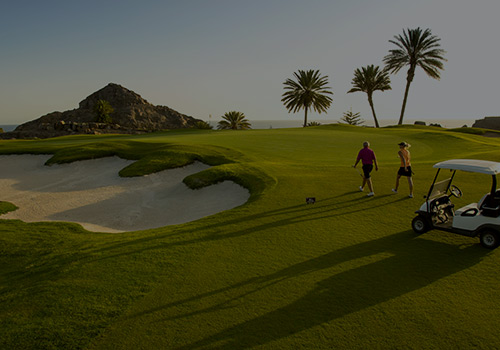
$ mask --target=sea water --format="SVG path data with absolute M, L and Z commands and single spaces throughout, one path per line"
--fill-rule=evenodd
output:
M 18 125 L 0 125 L 0 128 L 5 132 L 13 131 Z
M 303 126 L 303 119 L 297 118 L 289 118 L 291 119 L 273 120 L 249 120 L 252 129 L 262 129 L 285 128 L 299 128 Z M 405 119 L 403 124 L 413 124 L 416 120 L 425 122 L 426 125 L 437 124 L 444 128 L 458 128 L 464 126 L 471 127 L 476 119 L 427 119 L 424 118 L 420 119 Z M 311 118 L 308 122 L 319 122 L 321 125 L 341 123 L 339 120 L 329 119 L 317 119 Z M 380 119 L 379 122 L 380 126 L 396 125 L 398 120 Z M 19 125 L 0 125 L 4 132 L 12 131 Z M 365 119 L 362 125 L 370 127 L 374 126 L 373 120 L 367 120 Z M 215 121 L 211 121 L 211 125 L 216 129 L 217 122 Z
M 303 118 L 302 120 L 295 118 L 296 119 L 284 120 L 249 120 L 252 129 L 263 129 L 303 127 Z M 475 121 L 475 119 L 408 119 L 404 120 L 404 124 L 414 124 L 416 120 L 425 122 L 426 125 L 437 124 L 444 128 L 458 128 L 465 125 L 470 128 Z M 337 124 L 341 122 L 339 120 L 315 119 L 309 119 L 309 122 L 317 122 L 322 125 L 331 124 Z M 397 120 L 393 120 L 379 119 L 379 125 L 382 126 L 397 125 Z M 373 127 L 374 124 L 373 120 L 364 120 L 363 126 Z M 212 123 L 212 125 L 217 123 Z

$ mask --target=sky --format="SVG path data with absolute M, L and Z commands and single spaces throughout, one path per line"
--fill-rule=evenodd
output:
M 361 92 L 348 94 L 355 69 L 373 64 L 383 67 L 383 57 L 396 46 L 388 41 L 408 28 L 429 28 L 439 39 L 447 61 L 439 81 L 428 77 L 419 67 L 410 89 L 404 120 L 471 120 L 500 115 L 499 90 L 500 31 L 498 24 L 500 1 L 496 0 L 251 0 L 186 0 L 182 1 L 76 0 L 19 0 L 0 2 L 0 124 L 21 124 L 51 112 L 77 108 L 80 101 L 111 82 L 119 84 L 139 94 L 152 104 L 168 106 L 184 114 L 208 121 L 217 120 L 227 111 L 241 111 L 251 120 L 297 120 L 298 127 L 303 120 L 303 111 L 289 114 L 281 101 L 285 81 L 296 71 L 314 69 L 327 76 L 333 95 L 333 103 L 326 114 L 310 113 L 309 121 L 339 120 L 345 111 L 359 112 L 368 125 L 374 123 L 366 94 Z M 392 90 L 373 93 L 378 119 L 398 122 L 406 80 L 406 68 L 391 77 Z

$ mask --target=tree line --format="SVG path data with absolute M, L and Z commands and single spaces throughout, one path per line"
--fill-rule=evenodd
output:
M 404 96 L 398 125 L 402 125 L 410 86 L 414 78 L 417 66 L 421 68 L 429 77 L 440 80 L 440 70 L 444 70 L 443 62 L 448 61 L 442 56 L 447 52 L 440 48 L 440 38 L 432 34 L 430 29 L 423 30 L 419 27 L 415 29 L 403 29 L 403 34 L 395 36 L 389 42 L 395 45 L 383 59 L 386 67 L 371 65 L 355 69 L 352 81 L 352 88 L 346 93 L 365 92 L 373 115 L 375 127 L 379 127 L 373 101 L 373 92 L 391 90 L 390 74 L 397 74 L 403 67 L 408 67 Z M 311 109 L 320 114 L 327 111 L 333 102 L 331 89 L 328 85 L 328 76 L 322 76 L 318 70 L 299 70 L 293 73 L 293 78 L 286 79 L 284 83 L 285 91 L 282 96 L 282 101 L 289 113 L 304 110 L 304 127 L 318 123 L 308 123 L 308 114 Z M 224 114 L 217 125 L 217 129 L 250 129 L 251 125 L 242 112 L 231 111 Z M 94 109 L 96 116 L 96 121 L 110 123 L 111 119 L 110 114 L 114 111 L 107 101 L 99 100 Z M 344 114 L 343 120 L 349 123 L 360 123 L 359 113 L 352 113 L 352 109 Z M 200 121 L 196 126 L 201 129 L 211 129 L 212 127 L 208 122 Z
M 375 127 L 379 127 L 373 102 L 373 92 L 391 90 L 389 74 L 397 74 L 403 67 L 408 67 L 404 97 L 398 124 L 402 125 L 410 86 L 414 78 L 416 68 L 420 66 L 429 77 L 440 80 L 440 70 L 444 69 L 443 62 L 448 61 L 442 56 L 447 52 L 440 48 L 440 38 L 432 34 L 430 29 L 423 30 L 419 28 L 403 30 L 403 35 L 394 36 L 394 40 L 388 40 L 398 48 L 389 50 L 389 54 L 382 59 L 386 66 L 382 69 L 378 66 L 370 65 L 356 69 L 351 83 L 353 87 L 346 93 L 365 92 L 374 118 Z M 308 125 L 307 121 L 308 113 L 311 109 L 319 113 L 326 112 L 333 101 L 332 97 L 333 93 L 328 86 L 328 76 L 321 76 L 319 70 L 298 71 L 294 73 L 294 79 L 288 79 L 283 83 L 286 91 L 282 96 L 282 101 L 289 113 L 304 109 L 304 128 Z

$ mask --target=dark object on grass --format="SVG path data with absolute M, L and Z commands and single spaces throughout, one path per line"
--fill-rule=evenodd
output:
M 313 204 L 315 203 L 316 199 L 315 197 L 306 197 L 306 204 Z

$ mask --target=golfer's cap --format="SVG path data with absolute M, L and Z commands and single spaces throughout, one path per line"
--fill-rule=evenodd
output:
M 407 143 L 403 141 L 404 142 L 401 142 L 397 145 L 402 146 L 407 146 Z

